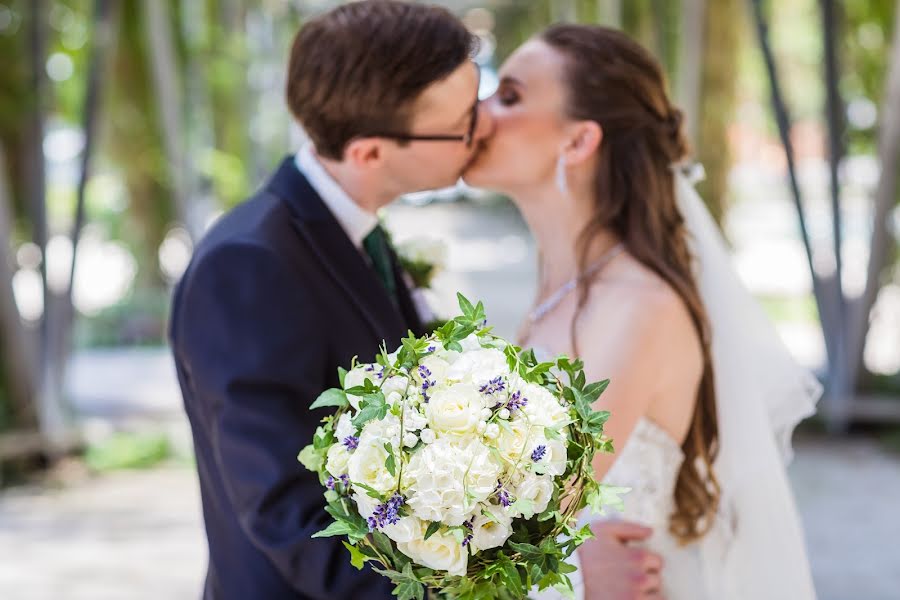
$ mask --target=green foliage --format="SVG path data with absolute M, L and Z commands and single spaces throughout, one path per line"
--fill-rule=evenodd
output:
M 98 472 L 123 469 L 143 469 L 152 467 L 172 457 L 174 453 L 168 438 L 165 434 L 147 434 L 117 433 L 105 440 L 88 448 L 84 456 L 86 464 L 93 470 Z

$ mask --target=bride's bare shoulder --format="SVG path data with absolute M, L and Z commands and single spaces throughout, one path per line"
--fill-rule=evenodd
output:
M 668 344 L 675 342 L 682 347 L 698 339 L 688 306 L 679 294 L 665 279 L 630 255 L 622 255 L 621 260 L 614 262 L 599 280 L 594 285 L 591 296 L 597 297 L 597 310 L 588 310 L 588 320 L 609 324 L 613 319 L 626 331 L 630 332 L 636 337 L 643 331 L 661 343 Z

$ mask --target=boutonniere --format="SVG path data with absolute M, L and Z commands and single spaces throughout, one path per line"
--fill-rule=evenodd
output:
M 429 289 L 435 276 L 446 267 L 447 248 L 443 241 L 432 238 L 417 237 L 405 241 L 395 246 L 401 267 L 408 273 L 412 280 L 415 288 Z

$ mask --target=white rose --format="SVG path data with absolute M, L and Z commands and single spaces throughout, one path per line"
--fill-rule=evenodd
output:
M 353 500 L 356 504 L 357 510 L 362 517 L 368 519 L 374 512 L 379 503 L 376 499 L 369 497 L 364 491 L 354 490 L 352 497 Z
M 499 510 L 496 510 L 491 513 L 497 520 L 482 515 L 476 518 L 473 524 L 472 537 L 470 544 L 475 552 L 497 547 L 502 546 L 512 533 L 511 524 L 511 517 Z
M 539 438 L 533 442 L 529 455 L 530 457 L 539 446 L 544 446 L 544 450 L 542 458 L 535 463 L 535 472 L 549 475 L 555 477 L 561 476 L 565 471 L 567 462 L 567 451 L 565 443 L 561 440 L 550 440 Z
M 461 435 L 474 432 L 480 420 L 480 413 L 484 406 L 484 400 L 481 394 L 471 385 L 463 384 L 456 384 L 447 388 L 437 389 L 425 409 L 430 427 L 438 433 L 449 433 Z
M 359 446 L 350 456 L 348 463 L 348 474 L 352 482 L 365 484 L 381 493 L 385 494 L 395 489 L 397 484 L 397 477 L 390 474 L 385 465 L 388 454 L 383 446 L 384 440 L 380 439 L 365 442 L 361 439 Z M 365 437 L 365 428 L 363 433 Z
M 387 379 L 381 386 L 381 390 L 386 397 L 395 392 L 401 396 L 404 394 L 409 384 L 409 378 L 403 376 L 395 375 Z
M 343 442 L 348 437 L 355 436 L 357 431 L 355 426 L 353 426 L 350 414 L 348 413 L 343 413 L 339 419 L 335 427 L 335 435 L 339 442 Z
M 420 386 L 424 381 L 435 382 L 435 385 L 441 385 L 444 381 L 450 365 L 447 361 L 433 354 L 430 354 L 421 359 L 417 368 L 413 369 L 413 375 Z
M 418 564 L 437 570 L 445 571 L 451 575 L 462 576 L 466 574 L 468 555 L 468 549 L 461 545 L 453 534 L 449 532 L 437 532 L 426 540 L 419 538 L 403 543 L 398 543 L 398 549 Z
M 345 446 L 341 443 L 337 443 L 330 447 L 327 454 L 326 470 L 335 477 L 348 473 L 348 464 L 351 455 Z
M 531 504 L 530 509 L 523 510 L 521 516 L 527 519 L 531 518 L 536 514 L 543 512 L 547 507 L 553 492 L 553 481 L 551 477 L 547 475 L 538 475 L 530 473 L 515 487 L 514 494 L 515 498 L 528 500 Z
M 415 516 L 427 521 L 439 521 L 452 526 L 461 525 L 474 512 L 477 503 L 486 500 L 494 490 L 502 469 L 486 446 L 477 441 L 462 446 L 451 438 L 440 438 L 413 454 L 404 471 L 404 485 L 409 496 L 407 503 Z
M 406 516 L 399 519 L 397 523 L 393 524 L 388 523 L 383 526 L 382 530 L 389 538 L 398 543 L 407 543 L 417 539 L 424 537 L 425 531 L 421 521 L 413 516 Z
M 522 410 L 532 424 L 547 427 L 553 427 L 569 420 L 567 407 L 563 406 L 555 396 L 543 387 L 530 383 L 526 383 L 519 388 L 523 398 L 528 400 Z
M 504 460 L 511 464 L 516 464 L 530 459 L 524 452 L 531 446 L 530 442 L 533 437 L 536 437 L 532 427 L 524 419 L 516 419 L 508 422 L 508 426 L 502 428 L 496 442 L 496 446 Z

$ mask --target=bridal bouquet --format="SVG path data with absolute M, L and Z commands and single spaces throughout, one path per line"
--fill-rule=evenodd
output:
M 606 487 L 594 479 L 591 461 L 597 451 L 612 452 L 611 442 L 602 435 L 608 414 L 591 408 L 609 382 L 587 384 L 581 362 L 562 357 L 548 363 L 492 334 L 486 323 L 482 304 L 474 305 L 459 295 L 462 314 L 427 337 L 407 337 L 395 353 L 383 348 L 375 363 L 354 363 L 349 371 L 340 370 L 341 389 L 328 389 L 310 407 L 337 407 L 335 414 L 325 417 L 311 444 L 300 453 L 300 462 L 320 475 L 333 523 L 313 537 L 343 536 L 353 565 L 359 568 L 371 560 L 376 571 L 392 579 L 399 600 L 421 599 L 425 596 L 452 598 L 525 598 L 532 587 L 572 589 L 567 574 L 576 569 L 564 561 L 592 534 L 588 526 L 577 528 L 577 514 L 588 505 L 600 513 L 605 506 L 620 504 L 619 489 Z

